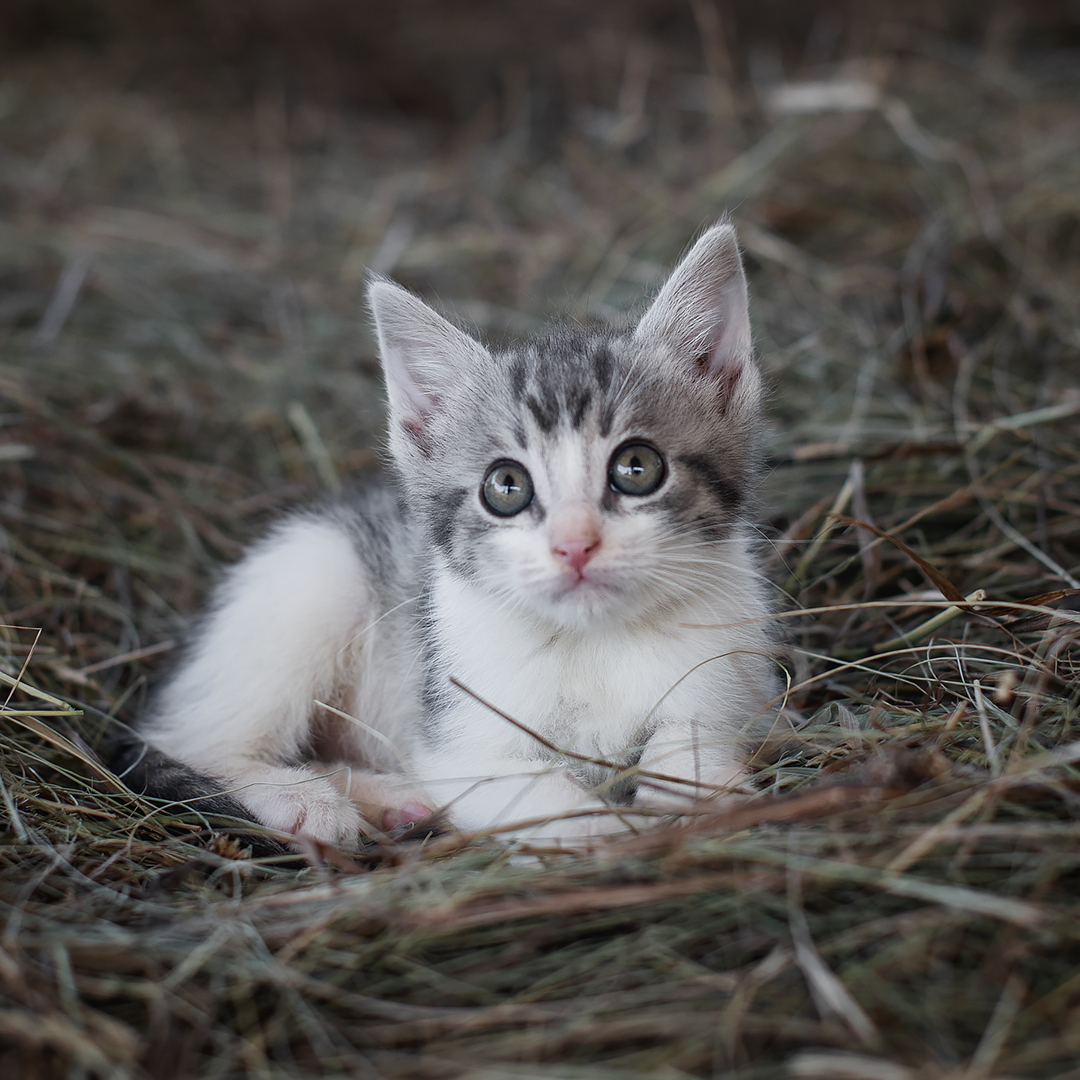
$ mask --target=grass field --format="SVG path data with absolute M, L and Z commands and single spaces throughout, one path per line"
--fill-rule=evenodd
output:
M 464 120 L 320 103 L 268 74 L 251 97 L 224 107 L 203 94 L 135 85 L 83 51 L 26 52 L 0 71 L 0 680 L 7 688 L 0 713 L 0 1076 L 16 1078 L 596 1078 L 1080 1078 L 1080 612 L 1080 53 L 994 33 L 973 42 L 898 30 L 854 45 L 812 43 L 795 59 L 761 49 L 737 65 L 701 2 L 694 51 L 632 35 L 592 33 L 558 53 L 564 88 L 559 108 L 512 63 Z M 199 814 L 134 796 L 92 754 L 109 717 L 134 721 L 220 570 L 280 511 L 376 475 L 384 405 L 362 292 L 367 268 L 395 278 L 495 340 L 529 333 L 552 317 L 623 322 L 701 227 L 728 212 L 739 229 L 750 275 L 756 342 L 772 387 L 769 471 L 761 492 L 762 559 L 775 586 L 791 706 L 807 719 L 795 738 L 760 750 L 760 795 L 741 806 L 704 805 L 689 822 L 614 842 L 596 855 L 519 865 L 492 839 L 376 843 L 358 860 L 312 850 L 305 866 L 255 861 Z

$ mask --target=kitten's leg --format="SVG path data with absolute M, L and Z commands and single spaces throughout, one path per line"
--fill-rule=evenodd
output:
M 314 767 L 320 769 L 357 808 L 364 824 L 384 832 L 406 825 L 412 825 L 432 817 L 434 801 L 412 778 L 398 774 L 379 773 L 354 767 L 346 763 L 323 764 L 316 762 Z
M 418 768 L 428 792 L 456 826 L 466 833 L 497 829 L 502 838 L 538 844 L 580 848 L 601 837 L 628 830 L 633 818 L 633 810 L 621 817 L 619 808 L 609 807 L 586 786 L 554 763 L 529 761 L 513 756 L 498 757 L 463 753 L 429 752 Z
M 735 747 L 719 746 L 706 742 L 695 735 L 691 728 L 680 724 L 662 727 L 647 744 L 639 763 L 640 770 L 672 777 L 671 781 L 644 777 L 639 780 L 634 805 L 672 813 L 681 813 L 691 808 L 695 802 L 708 798 L 722 798 L 747 792 L 748 774 Z
M 356 806 L 340 792 L 333 776 L 316 766 L 275 766 L 252 759 L 235 759 L 228 765 L 230 792 L 263 824 L 284 833 L 304 835 L 337 846 L 354 847 L 363 821 Z
M 293 767 L 284 763 L 300 759 L 310 736 L 310 718 L 314 700 L 328 701 L 348 678 L 355 663 L 358 633 L 378 617 L 368 575 L 346 530 L 330 519 L 308 516 L 293 518 L 255 548 L 230 574 L 188 655 L 162 691 L 154 712 L 141 726 L 148 739 L 166 753 L 220 778 L 261 823 L 285 832 L 302 832 L 331 843 L 352 843 L 360 826 L 360 812 L 333 780 L 314 767 Z

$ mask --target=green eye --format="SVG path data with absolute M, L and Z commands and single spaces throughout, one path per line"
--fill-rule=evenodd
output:
M 624 494 L 639 496 L 651 494 L 660 487 L 666 477 L 666 469 L 663 457 L 656 449 L 646 443 L 632 442 L 621 446 L 612 457 L 609 466 L 609 479 L 613 489 Z
M 511 461 L 501 461 L 493 465 L 489 470 L 484 480 L 481 491 L 481 497 L 487 508 L 497 516 L 509 517 L 517 514 L 523 510 L 531 503 L 533 496 L 533 485 L 528 471 L 521 464 Z

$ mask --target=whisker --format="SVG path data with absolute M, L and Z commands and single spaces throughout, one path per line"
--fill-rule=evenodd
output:
M 419 593 L 414 596 L 410 597 L 386 611 L 366 626 L 357 632 L 339 649 L 338 654 L 339 655 L 351 646 L 362 636 L 387 617 L 405 606 L 418 600 L 423 594 Z

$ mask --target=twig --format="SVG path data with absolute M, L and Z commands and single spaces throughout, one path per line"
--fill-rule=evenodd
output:
M 971 613 L 974 609 L 970 606 L 986 600 L 985 590 L 977 589 L 966 597 L 963 605 L 954 605 L 940 612 L 932 618 L 904 633 L 872 647 L 872 653 L 888 652 L 904 646 L 913 644 L 944 626 L 962 614 Z

